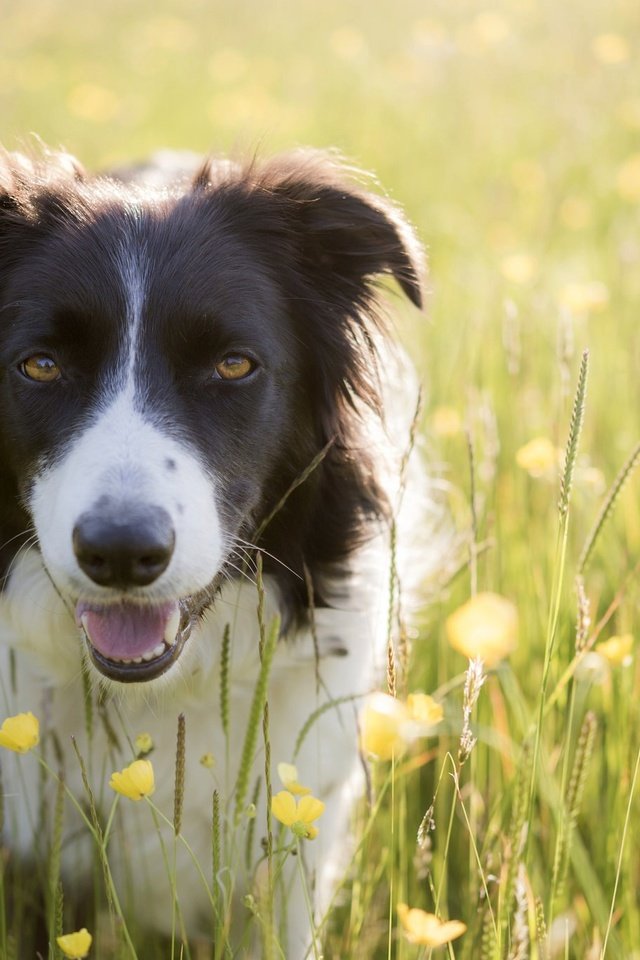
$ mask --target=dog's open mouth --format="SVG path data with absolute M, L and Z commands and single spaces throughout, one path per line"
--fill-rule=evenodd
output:
M 190 634 L 194 618 L 187 601 L 174 601 L 158 605 L 144 605 L 127 602 L 102 606 L 81 602 L 76 606 L 76 620 L 84 630 L 89 654 L 94 665 L 106 677 L 121 682 L 146 682 L 162 675 L 176 662 Z

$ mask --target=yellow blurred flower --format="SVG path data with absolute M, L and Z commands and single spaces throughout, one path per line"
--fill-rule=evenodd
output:
M 429 17 L 418 19 L 412 26 L 411 33 L 415 40 L 422 46 L 428 49 L 436 48 L 444 45 L 450 40 L 446 26 L 442 22 Z
M 89 83 L 82 83 L 72 89 L 68 97 L 68 105 L 70 112 L 81 119 L 99 123 L 113 120 L 118 113 L 121 105 L 119 99 L 113 91 L 101 86 Z
M 329 37 L 329 41 L 332 52 L 341 59 L 348 62 L 354 62 L 359 60 L 366 56 L 367 50 L 367 43 L 362 33 L 350 26 L 343 26 L 333 31 Z
M 628 158 L 621 166 L 618 171 L 617 178 L 617 188 L 621 197 L 629 202 L 636 203 L 640 202 L 640 154 L 635 154 Z
M 559 209 L 559 216 L 563 225 L 569 229 L 574 230 L 580 230 L 585 228 L 590 224 L 592 216 L 592 212 L 590 204 L 582 197 L 574 195 L 568 195 L 562 202 Z
M 144 732 L 137 735 L 134 742 L 137 754 L 142 755 L 150 753 L 153 750 L 154 746 L 152 738 L 148 733 Z
M 633 130 L 640 130 L 640 98 L 629 98 L 620 102 L 616 110 L 616 115 L 623 125 Z
M 598 643 L 595 648 L 596 652 L 605 658 L 611 665 L 627 665 L 631 662 L 633 650 L 633 636 L 629 633 L 613 636 L 607 640 Z
M 406 705 L 409 716 L 415 723 L 427 728 L 433 727 L 442 721 L 444 712 L 442 705 L 435 701 L 432 696 L 418 692 L 409 694 L 407 698 Z
M 67 959 L 71 960 L 80 960 L 88 956 L 92 942 L 92 936 L 85 927 L 79 931 L 57 937 L 56 942 Z
M 404 735 L 404 730 L 410 718 L 406 706 L 398 699 L 382 692 L 374 692 L 367 700 L 360 716 L 361 738 L 361 746 L 364 752 L 373 755 L 381 760 L 387 760 L 402 753 L 407 745 Z
M 140 29 L 134 36 L 138 46 L 151 50 L 163 49 L 177 53 L 187 53 L 193 46 L 197 38 L 197 33 L 192 23 L 188 19 L 170 15 L 161 15 L 144 19 L 140 25 Z
M 510 176 L 513 183 L 516 188 L 524 193 L 533 192 L 539 192 L 544 188 L 546 180 L 545 172 L 540 163 L 534 160 L 526 159 L 521 159 L 514 162 L 510 169 Z
M 518 253 L 514 253 L 502 259 L 500 266 L 503 277 L 510 282 L 520 285 L 528 284 L 536 275 L 538 271 L 538 265 L 536 260 L 532 255 L 522 252 Z
M 439 436 L 447 437 L 456 435 L 462 430 L 462 419 L 460 414 L 455 408 L 448 406 L 440 406 L 434 410 L 432 417 L 432 423 L 434 432 Z
M 502 220 L 495 220 L 488 224 L 486 230 L 487 241 L 494 250 L 501 253 L 513 247 L 517 240 L 517 236 L 511 222 Z
M 155 787 L 153 766 L 149 760 L 139 759 L 130 764 L 121 771 L 113 773 L 109 782 L 109 786 L 118 793 L 130 799 L 137 801 L 153 794 Z
M 410 943 L 433 947 L 444 945 L 464 934 L 467 928 L 462 921 L 443 921 L 435 915 L 416 908 L 409 908 L 405 903 L 398 903 L 397 912 L 406 937 Z
M 282 762 L 277 765 L 278 775 L 286 790 L 295 795 L 301 796 L 311 793 L 311 789 L 302 785 L 298 781 L 298 777 L 297 768 L 292 764 Z
M 572 282 L 565 285 L 560 292 L 559 298 L 561 305 L 576 315 L 585 315 L 604 310 L 609 302 L 609 290 L 603 282 L 595 281 Z
M 592 44 L 592 49 L 595 57 L 602 63 L 608 65 L 616 65 L 628 60 L 630 55 L 629 46 L 625 38 L 618 34 L 611 32 L 598 35 L 594 38 Z
M 379 690 L 368 697 L 360 716 L 360 737 L 362 750 L 380 760 L 388 760 L 394 756 L 400 756 L 414 740 L 429 735 L 433 727 L 441 721 L 443 716 L 443 708 L 431 697 L 422 693 L 410 694 L 406 703 Z
M 200 757 L 200 764 L 207 769 L 212 769 L 215 764 L 215 760 L 213 755 L 211 752 L 207 752 Z
M 231 84 L 241 79 L 246 73 L 249 65 L 247 59 L 243 53 L 234 48 L 224 47 L 213 54 L 208 65 L 208 72 L 212 79 L 217 83 Z
M 39 741 L 39 720 L 30 712 L 26 712 L 5 719 L 0 728 L 0 746 L 18 753 L 26 753 L 37 745 Z
M 558 464 L 560 453 L 558 449 L 548 437 L 540 436 L 533 439 L 518 449 L 516 453 L 516 463 L 534 477 L 540 477 L 556 468 Z
M 314 839 L 318 834 L 318 828 L 313 825 L 313 821 L 319 818 L 325 810 L 325 803 L 310 795 L 303 796 L 297 801 L 290 791 L 281 791 L 272 797 L 271 808 L 272 815 L 280 822 L 289 827 L 295 835 L 301 838 Z
M 446 619 L 446 633 L 451 646 L 468 658 L 481 658 L 488 667 L 493 666 L 515 649 L 517 645 L 518 615 L 515 605 L 506 598 L 491 592 L 478 593 Z
M 490 46 L 496 45 L 504 41 L 508 36 L 510 32 L 510 27 L 508 22 L 498 13 L 494 11 L 488 10 L 480 13 L 476 16 L 472 22 L 472 29 L 475 36 L 483 45 Z

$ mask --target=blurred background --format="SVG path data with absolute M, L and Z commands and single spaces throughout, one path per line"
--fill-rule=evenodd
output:
M 438 363 L 429 363 L 432 392 L 443 400 L 462 360 L 472 380 L 496 373 L 485 356 L 487 323 L 500 339 L 505 318 L 522 365 L 545 362 L 525 399 L 527 416 L 533 416 L 537 388 L 547 395 L 557 347 L 559 313 L 571 313 L 571 335 L 601 352 L 592 365 L 592 380 L 615 386 L 617 406 L 638 409 L 638 379 L 624 376 L 629 359 L 639 360 L 635 321 L 640 297 L 640 244 L 637 219 L 640 196 L 640 17 L 635 0 L 555 2 L 551 0 L 506 0 L 485 5 L 477 0 L 327 0 L 323 2 L 236 0 L 98 0 L 92 4 L 61 0 L 0 0 L 0 141 L 13 150 L 36 134 L 51 146 L 63 146 L 92 168 L 140 158 L 160 146 L 215 152 L 271 152 L 298 145 L 334 147 L 377 176 L 384 187 L 405 208 L 429 250 L 432 289 L 427 322 L 408 319 L 424 353 L 439 352 Z M 632 439 L 612 411 L 604 420 L 607 444 L 626 451 Z M 631 334 L 617 360 L 604 352 L 614 338 Z M 534 430 L 547 423 L 548 410 L 541 404 Z
M 301 145 L 335 148 L 376 176 L 390 196 L 403 206 L 428 250 L 430 274 L 427 310 L 422 315 L 393 296 L 399 330 L 427 383 L 426 429 L 434 467 L 448 483 L 450 504 L 464 539 L 471 527 L 468 438 L 474 448 L 474 497 L 479 589 L 492 589 L 516 601 L 520 614 L 520 645 L 509 659 L 528 709 L 538 697 L 557 523 L 559 449 L 565 444 L 580 358 L 585 347 L 591 351 L 586 416 L 576 471 L 559 647 L 564 663 L 572 657 L 576 603 L 572 587 L 577 556 L 609 485 L 638 440 L 640 401 L 640 11 L 637 0 L 487 0 L 324 0 L 323 4 L 292 0 L 93 0 L 0 0 L 0 139 L 9 150 L 29 145 L 32 134 L 74 153 L 91 169 L 142 158 L 160 146 L 219 153 L 272 152 Z M 584 958 L 597 937 L 585 912 L 585 899 L 599 882 L 607 905 L 613 888 L 616 859 L 640 725 L 640 676 L 635 658 L 589 677 L 583 691 L 597 710 L 602 729 L 583 827 L 593 871 L 588 880 L 578 870 L 568 901 L 585 923 L 573 956 Z M 599 540 L 587 583 L 594 623 L 625 585 L 605 634 L 635 635 L 640 599 L 636 564 L 640 545 L 640 485 L 636 476 L 627 486 Z M 437 657 L 417 650 L 414 684 L 433 691 L 466 666 L 462 656 L 445 651 L 444 614 L 469 596 L 469 579 L 462 576 L 432 614 L 424 635 L 441 641 Z M 640 913 L 637 908 L 638 865 L 636 856 L 626 863 L 624 930 L 627 944 L 640 942 Z M 465 876 L 451 876 L 452 915 L 468 917 L 466 858 L 459 858 Z M 495 686 L 485 722 L 499 725 L 503 705 Z M 500 774 L 491 761 L 481 793 L 500 786 Z M 560 740 L 565 719 L 562 699 L 553 728 Z M 410 835 L 425 806 L 418 798 Z M 513 717 L 501 727 L 520 737 Z M 544 814 L 535 835 L 548 836 Z M 524 454 L 531 439 L 543 444 Z

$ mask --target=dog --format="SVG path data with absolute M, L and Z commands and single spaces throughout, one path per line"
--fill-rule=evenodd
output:
M 244 737 L 260 668 L 260 627 L 279 631 L 267 689 L 272 790 L 278 790 L 277 764 L 297 755 L 298 777 L 326 804 L 317 839 L 302 842 L 305 865 L 318 918 L 330 903 L 360 770 L 357 705 L 380 677 L 397 592 L 392 586 L 399 562 L 391 545 L 415 399 L 406 402 L 409 367 L 392 348 L 378 280 L 388 274 L 417 308 L 423 303 L 424 254 L 401 212 L 334 156 L 306 150 L 246 163 L 166 159 L 106 175 L 89 176 L 72 156 L 43 149 L 36 157 L 0 153 L 0 658 L 4 715 L 32 709 L 41 721 L 41 749 L 77 797 L 87 797 L 72 736 L 99 809 L 110 805 L 109 773 L 134 760 L 136 734 L 150 733 L 158 809 L 173 816 L 176 722 L 183 713 L 186 733 L 182 835 L 205 864 L 210 862 L 212 791 L 231 818 Z M 158 836 L 145 805 L 122 799 L 109 855 L 121 894 L 144 927 L 171 930 L 172 896 Z M 28 758 L 3 756 L 5 844 L 26 858 L 42 847 L 37 811 L 52 805 L 55 787 Z M 266 791 L 250 792 L 264 780 L 265 748 L 259 737 L 251 762 L 247 808 L 257 796 L 254 850 L 248 867 L 241 855 L 215 878 L 222 901 L 238 903 L 259 885 Z M 175 870 L 181 929 L 192 935 L 211 929 L 211 895 L 184 844 L 177 844 Z M 64 884 L 85 883 L 92 840 L 67 801 L 62 859 Z M 299 881 L 288 875 L 286 957 L 303 957 L 310 946 L 309 922 Z M 233 828 L 250 830 L 242 808 Z M 405 508 L 408 526 L 421 519 Z

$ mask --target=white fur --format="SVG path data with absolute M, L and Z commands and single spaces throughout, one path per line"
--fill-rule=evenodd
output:
M 80 771 L 69 745 L 73 735 L 88 764 L 94 791 L 103 810 L 113 799 L 107 785 L 109 774 L 133 759 L 127 742 L 143 731 L 150 733 L 157 748 L 152 756 L 157 786 L 154 801 L 167 817 L 172 817 L 174 786 L 174 748 L 178 713 L 186 714 L 187 744 L 184 836 L 209 874 L 212 793 L 215 786 L 227 800 L 236 778 L 249 707 L 259 668 L 256 589 L 248 583 L 227 583 L 203 625 L 194 630 L 178 667 L 180 679 L 160 692 L 124 688 L 107 711 L 124 749 L 118 752 L 109 747 L 104 729 L 96 717 L 92 744 L 87 741 L 80 668 L 82 641 L 71 615 L 49 581 L 35 552 L 27 549 L 16 564 L 0 607 L 2 710 L 6 714 L 32 709 L 43 721 L 43 731 L 54 731 L 66 754 L 65 782 L 77 798 L 84 796 Z M 324 713 L 310 731 L 297 760 L 300 778 L 327 804 L 318 839 L 304 845 L 307 866 L 314 883 L 316 910 L 321 917 L 344 859 L 346 820 L 359 779 L 356 726 L 357 696 L 371 690 L 384 644 L 379 626 L 386 621 L 386 557 L 371 547 L 360 585 L 346 600 L 356 609 L 316 611 L 316 627 L 320 658 L 316 679 L 314 643 L 309 631 L 279 642 L 269 688 L 272 778 L 277 791 L 276 763 L 292 760 L 296 737 L 313 711 L 329 699 L 356 698 Z M 109 852 L 118 883 L 123 887 L 127 861 L 133 872 L 134 903 L 128 906 L 158 930 L 170 930 L 171 898 L 158 839 L 148 810 L 125 800 L 120 803 L 121 822 Z M 28 855 L 35 847 L 39 768 L 33 757 L 12 757 L 4 764 L 5 816 L 12 844 Z M 178 887 L 183 918 L 188 930 L 207 933 L 208 895 L 184 848 L 178 847 Z M 294 862 L 288 906 L 290 919 L 288 958 L 303 957 L 308 945 L 308 921 Z M 225 623 L 231 626 L 229 766 L 224 765 L 227 748 L 220 726 L 220 650 Z M 82 839 L 64 846 L 64 865 L 67 878 L 85 876 L 90 861 L 86 827 Z M 251 889 L 253 878 L 245 875 L 243 839 L 220 879 L 222 885 L 234 882 L 238 895 Z M 277 589 L 267 580 L 266 620 L 278 610 Z M 265 768 L 261 740 L 250 778 L 250 790 Z M 10 689 L 9 646 L 17 651 L 16 691 Z M 198 758 L 211 752 L 217 762 L 212 772 L 202 767 Z M 264 836 L 264 811 L 261 803 L 256 838 Z M 69 808 L 67 828 L 72 835 L 79 823 Z M 334 656 L 336 645 L 349 651 L 347 656 Z M 53 784 L 47 784 L 47 796 L 53 801 Z M 163 831 L 166 844 L 171 844 L 171 832 Z M 239 833 L 242 839 L 248 825 L 244 820 Z

